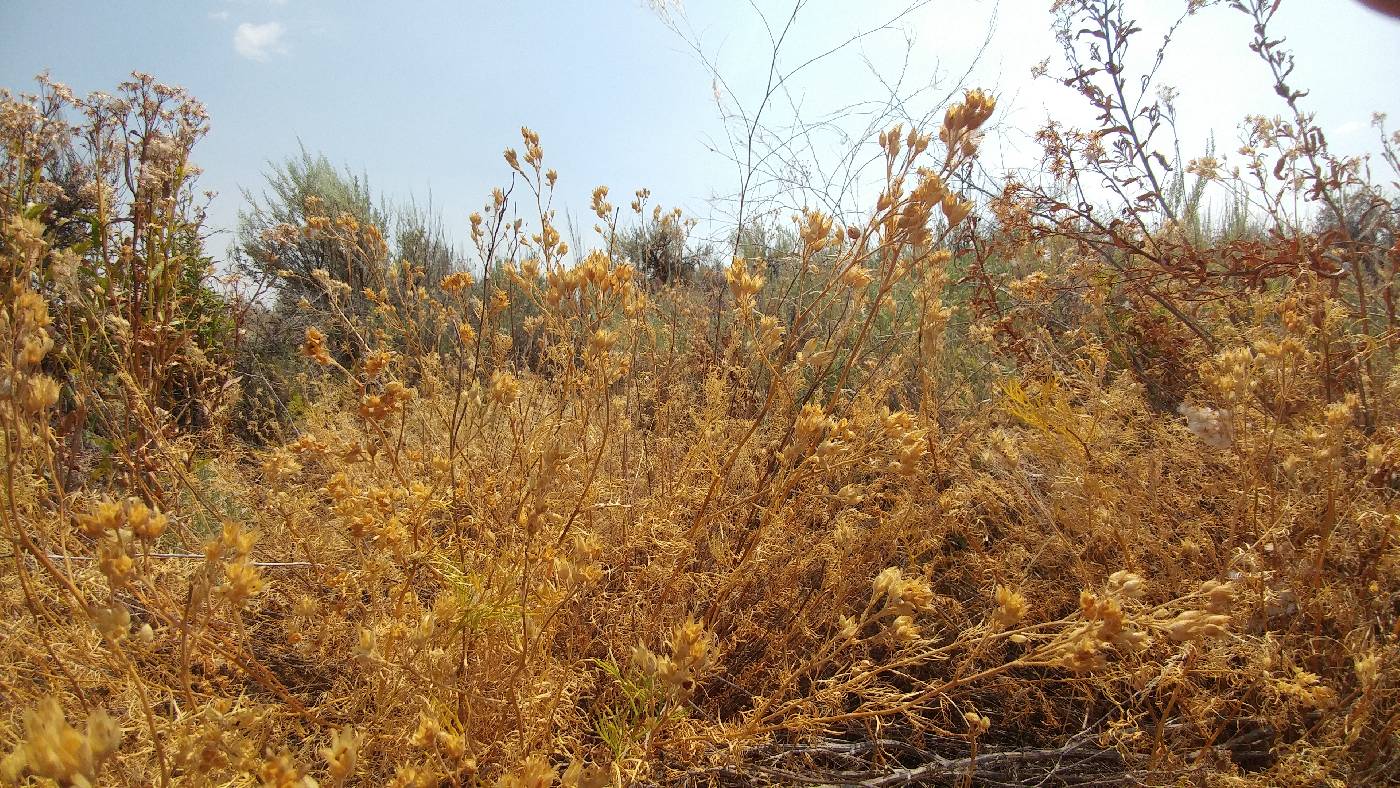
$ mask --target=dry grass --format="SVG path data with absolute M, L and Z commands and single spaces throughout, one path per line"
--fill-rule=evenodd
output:
M 504 189 L 471 222 L 488 278 L 459 273 L 427 288 L 409 264 L 389 263 L 367 311 L 344 309 L 346 285 L 316 279 L 330 306 L 303 341 L 309 410 L 286 445 L 252 447 L 231 437 L 216 402 L 208 426 L 181 425 L 137 347 L 158 347 L 179 316 L 111 272 L 159 247 L 116 221 L 104 230 L 124 253 L 63 245 L 8 181 L 4 251 L 4 572 L 0 574 L 3 782 L 7 784 L 452 785 L 1057 783 L 1376 784 L 1398 776 L 1400 376 L 1392 362 L 1396 326 L 1339 280 L 1295 264 L 1253 288 L 1222 272 L 1207 299 L 1152 280 L 1211 337 L 1209 345 L 1086 252 L 1085 228 L 1046 224 L 1009 192 L 996 231 L 971 227 L 968 202 L 951 188 L 995 102 L 972 91 L 932 134 L 895 128 L 883 136 L 887 187 L 863 221 L 845 225 L 815 211 L 801 216 L 795 267 L 772 282 L 736 259 L 720 309 L 700 285 L 650 288 L 626 262 L 597 250 L 571 267 L 549 206 L 555 178 L 532 131 L 506 158 L 535 221 L 519 223 Z M 995 294 L 952 305 L 953 240 L 983 237 L 1009 269 L 993 274 L 990 253 L 961 281 Z M 364 229 L 329 218 L 286 230 L 382 255 Z M 81 407 L 108 456 L 74 458 L 72 412 Z M 601 189 L 594 197 L 602 250 L 613 248 L 618 215 Z M 1389 293 L 1400 246 L 1354 280 Z M 1246 251 L 1274 263 L 1297 238 L 1271 238 Z M 105 318 L 115 297 L 129 309 L 124 326 Z M 106 344 L 73 350 L 84 325 Z M 187 341 L 166 351 L 182 360 L 200 351 Z M 1167 369 L 1174 409 L 1160 404 Z

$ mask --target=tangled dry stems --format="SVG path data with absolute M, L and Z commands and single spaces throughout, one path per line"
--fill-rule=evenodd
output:
M 376 234 L 328 216 L 280 231 L 288 244 L 313 236 L 382 262 L 386 274 L 357 292 L 327 273 L 302 282 L 324 298 L 301 346 L 309 411 L 283 445 L 249 446 L 230 436 L 215 402 L 209 426 L 181 424 L 169 376 L 154 375 L 153 348 L 190 370 L 218 367 L 191 341 L 161 343 L 184 314 L 114 274 L 135 257 L 147 264 L 177 222 L 180 176 L 153 174 L 129 199 L 165 208 L 150 229 L 104 226 L 112 250 L 66 245 L 36 211 L 8 213 L 4 230 L 5 572 L 2 577 L 5 783 L 129 784 L 601 785 L 605 784 L 1171 782 L 1189 775 L 1213 784 L 1360 784 L 1397 776 L 1397 569 L 1400 374 L 1392 364 L 1396 325 L 1306 264 L 1242 288 L 1227 271 L 1191 306 L 1183 283 L 1158 289 L 1213 338 L 1208 346 L 1132 287 L 1091 268 L 1092 242 L 1039 222 L 1014 189 L 992 208 L 1004 221 L 993 231 L 968 227 L 971 203 L 952 186 L 995 102 L 972 91 L 932 134 L 896 128 L 881 136 L 887 184 L 866 219 L 848 224 L 814 211 L 799 217 L 795 264 L 772 279 L 740 259 L 699 285 L 652 287 L 611 250 L 620 214 L 596 191 L 599 247 L 571 266 L 549 205 L 556 178 L 533 131 L 505 157 L 515 176 L 470 223 L 487 276 L 457 272 L 434 284 L 387 254 Z M 977 268 L 955 283 L 954 242 L 981 232 L 1013 270 Z M 107 461 L 74 460 L 72 413 L 81 408 L 104 438 Z M 17 141 L 44 123 L 11 101 L 6 131 Z M 1171 409 L 1157 402 L 1160 369 L 1187 370 Z M 1000 299 L 947 302 L 954 286 L 981 279 Z M 1373 291 L 1392 287 L 1399 246 L 1369 276 Z M 514 192 L 536 209 L 532 224 L 514 219 Z M 176 94 L 148 80 L 135 95 Z M 1245 251 L 1266 258 L 1288 238 Z M 704 287 L 727 288 L 720 312 Z

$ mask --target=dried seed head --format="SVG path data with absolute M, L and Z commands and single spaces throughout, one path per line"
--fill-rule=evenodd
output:
M 1131 599 L 1140 599 L 1146 591 L 1145 582 L 1139 575 L 1124 570 L 1120 570 L 1109 576 L 1108 587 L 1110 592 Z
M 1001 628 L 1008 628 L 1013 626 L 1024 618 L 1027 609 L 1026 598 L 1018 592 L 999 584 L 995 591 L 997 606 L 992 618 Z
M 116 750 L 122 739 L 121 729 L 105 710 L 97 709 L 90 713 L 85 732 L 78 731 L 67 722 L 58 700 L 50 696 L 43 699 L 36 708 L 25 712 L 23 716 L 24 736 L 12 751 L 0 763 L 0 778 L 11 784 L 19 784 L 25 775 L 49 779 L 65 785 L 84 786 L 95 785 L 99 768 Z
M 284 753 L 266 759 L 259 768 L 257 773 L 261 785 L 265 788 L 311 788 L 315 784 L 304 776 L 292 761 L 290 756 Z
M 327 365 L 331 363 L 331 358 L 325 344 L 325 335 L 315 326 L 306 328 L 305 337 L 300 349 L 302 355 L 321 365 Z
M 747 261 L 740 257 L 735 257 L 726 271 L 726 279 L 735 298 L 740 304 L 750 304 L 753 298 L 762 288 L 764 284 L 764 279 L 748 271 Z
M 1233 432 L 1229 411 L 1188 405 L 1182 402 L 1176 410 L 1187 419 L 1187 428 L 1205 443 L 1219 449 L 1228 448 L 1233 441 Z
M 126 637 L 130 630 L 131 624 L 131 617 L 130 612 L 125 605 L 115 601 L 107 605 L 91 605 L 88 609 L 88 613 L 94 625 L 102 635 L 112 641 L 116 641 Z
M 442 731 L 441 727 L 434 716 L 425 711 L 420 713 L 418 726 L 410 740 L 413 745 L 422 749 L 428 749 L 434 747 L 438 737 Z
M 809 210 L 804 212 L 801 218 L 799 234 L 809 254 L 814 254 L 825 248 L 833 239 L 832 233 L 833 221 L 832 217 L 819 211 Z
M 31 369 L 38 366 L 53 347 L 53 341 L 45 332 L 25 337 L 18 357 L 19 364 L 22 369 Z
M 1201 589 L 1208 597 L 1207 611 L 1211 613 L 1228 613 L 1233 603 L 1234 588 L 1232 583 L 1211 580 L 1203 583 Z
M 1182 642 L 1205 639 L 1224 635 L 1229 621 L 1228 615 L 1210 613 L 1198 610 L 1188 610 L 1181 613 L 1163 627 L 1166 634 L 1175 642 Z
M 517 379 L 507 371 L 498 370 L 493 372 L 490 381 L 490 395 L 491 399 L 502 406 L 507 407 L 514 403 L 519 396 L 521 387 Z
M 498 788 L 550 788 L 557 783 L 558 775 L 545 756 L 537 754 L 528 757 L 515 772 L 506 775 L 499 780 L 497 784 Z
M 265 584 L 258 569 L 244 558 L 228 564 L 225 568 L 226 581 L 217 590 L 236 607 L 240 607 L 249 599 L 263 590 Z
M 360 738 L 352 728 L 346 727 L 332 732 L 329 746 L 320 750 L 320 754 L 327 761 L 329 776 L 337 783 L 343 782 L 354 773 L 357 760 Z
M 896 567 L 888 567 L 880 572 L 875 578 L 872 585 L 872 602 L 878 601 L 882 597 L 887 595 L 902 580 L 902 571 Z
M 907 615 L 900 615 L 895 618 L 891 624 L 889 630 L 891 635 L 896 642 L 908 644 L 917 641 L 920 637 L 920 632 L 912 617 Z
M 103 540 L 99 549 L 99 569 L 114 587 L 124 586 L 130 577 L 135 565 L 133 558 L 129 554 L 123 542 L 117 538 L 113 537 Z
M 128 500 L 127 507 L 127 522 L 134 535 L 145 541 L 153 541 L 161 536 L 168 526 L 169 520 L 166 515 L 149 507 L 143 502 L 133 498 Z
M 991 723 L 989 718 L 973 711 L 969 711 L 964 714 L 964 718 L 968 725 L 969 729 L 973 736 L 981 735 L 989 730 Z
M 79 516 L 78 523 L 81 530 L 87 535 L 96 537 L 108 532 L 116 531 L 124 525 L 125 513 L 121 504 L 110 500 L 104 500 L 97 503 L 85 514 Z
M 950 227 L 957 226 L 967 217 L 973 207 L 971 202 L 953 194 L 949 194 L 940 201 L 940 207 Z

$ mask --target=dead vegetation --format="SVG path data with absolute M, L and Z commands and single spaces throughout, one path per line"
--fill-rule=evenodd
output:
M 505 155 L 511 178 L 469 222 L 481 268 L 428 282 L 414 261 L 391 260 L 377 228 L 306 206 L 304 224 L 270 228 L 259 252 L 314 240 L 379 273 L 354 287 L 326 271 L 290 272 L 316 320 L 300 339 L 304 409 L 271 446 L 246 444 L 229 427 L 241 383 L 230 371 L 248 301 L 213 283 L 198 240 L 189 157 L 203 114 L 188 96 L 140 75 L 117 97 L 72 98 L 60 85 L 4 104 L 1 414 L 5 437 L 0 736 L 5 784 L 376 785 L 1122 784 L 1377 785 L 1399 776 L 1400 374 L 1397 365 L 1395 198 L 1328 147 L 1285 87 L 1293 119 L 1256 120 L 1238 178 L 1205 161 L 1190 167 L 1234 190 L 1260 178 L 1258 229 L 1243 238 L 1196 226 L 1169 200 L 1166 169 L 1129 130 L 1045 131 L 1048 181 L 1011 183 L 980 207 L 963 180 L 996 100 L 969 90 L 932 129 L 891 128 L 878 136 L 885 186 L 859 222 L 803 211 L 792 264 L 773 273 L 743 259 L 664 286 L 617 254 L 621 212 L 596 190 L 597 248 L 572 260 L 550 204 L 556 178 L 533 131 Z M 1117 39 L 1114 2 L 1058 2 L 1067 23 Z M 1101 61 L 1075 77 L 1116 126 L 1135 123 L 1094 79 L 1127 79 Z M 1087 172 L 1111 179 L 1126 203 L 1099 207 L 1064 197 Z M 1277 188 L 1306 194 L 1337 220 L 1320 230 L 1284 213 Z M 1261 52 L 1286 80 L 1289 60 L 1266 32 L 1270 3 L 1253 1 Z M 82 114 L 73 133 L 59 109 Z

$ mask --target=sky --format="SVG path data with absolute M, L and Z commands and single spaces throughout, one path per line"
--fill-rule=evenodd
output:
M 27 92 L 43 69 L 78 92 L 112 89 L 135 69 L 184 87 L 208 106 L 212 129 L 195 151 L 203 188 L 218 193 L 210 208 L 211 252 L 219 258 L 231 239 L 246 188 L 259 192 L 267 166 L 305 148 L 368 178 L 375 191 L 397 201 L 432 202 L 456 238 L 466 237 L 467 218 L 509 174 L 500 151 L 519 144 L 520 125 L 541 133 L 546 163 L 561 174 L 556 206 L 591 226 L 588 197 L 594 186 L 608 185 L 615 204 L 626 205 L 634 189 L 648 187 L 654 203 L 680 207 L 710 226 L 720 223 L 739 181 L 720 107 L 754 110 L 765 91 L 772 48 L 765 27 L 781 29 L 794 0 L 669 0 L 659 12 L 657 0 L 411 1 L 388 3 L 351 0 L 0 0 L 0 87 Z M 796 114 L 829 120 L 812 139 L 818 165 L 868 129 L 866 111 L 888 98 L 894 81 L 910 116 L 930 112 L 960 84 L 981 85 L 997 93 L 1000 128 L 983 153 L 994 166 L 1033 166 L 1036 158 L 1029 136 L 1049 116 L 1082 119 L 1081 102 L 1068 88 L 1029 76 L 1033 65 L 1060 52 L 1050 29 L 1049 0 L 926 0 L 913 14 L 899 15 L 912 0 L 806 0 L 779 53 L 780 74 L 847 42 L 851 43 L 792 75 L 764 118 L 781 129 Z M 1313 90 L 1307 100 L 1337 151 L 1360 154 L 1378 149 L 1371 113 L 1382 110 L 1400 124 L 1400 24 L 1348 0 L 1282 0 L 1276 27 L 1299 58 L 1293 84 Z M 1249 24 L 1238 12 L 1216 7 L 1187 21 L 1162 77 L 1178 89 L 1181 142 L 1186 156 L 1199 154 L 1212 134 L 1226 153 L 1238 147 L 1238 126 L 1245 115 L 1283 113 L 1262 63 L 1248 50 Z M 1181 9 L 1182 0 L 1128 0 L 1130 15 L 1143 21 L 1145 47 Z

